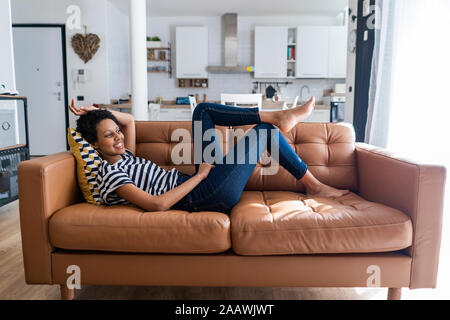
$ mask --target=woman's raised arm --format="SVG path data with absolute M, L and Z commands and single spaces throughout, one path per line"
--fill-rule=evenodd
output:
M 124 140 L 125 147 L 135 155 L 136 147 L 135 118 L 130 114 L 124 113 L 116 111 L 109 110 L 117 119 L 121 127 L 122 133 L 123 131 L 125 142 Z M 70 111 L 76 115 L 79 116 L 83 115 L 90 111 L 98 110 L 98 108 L 91 106 L 81 106 L 80 108 L 76 108 L 74 99 L 73 98 L 69 107 Z
M 124 140 L 125 148 L 132 152 L 134 156 L 135 155 L 136 149 L 136 141 L 135 120 L 133 116 L 133 115 L 116 111 L 109 110 L 117 119 L 119 122 L 122 128 L 121 128 L 124 135 Z

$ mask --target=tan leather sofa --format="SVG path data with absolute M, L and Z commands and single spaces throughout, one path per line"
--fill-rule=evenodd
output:
M 388 288 L 388 298 L 399 299 L 402 288 L 435 288 L 440 246 L 444 187 L 446 171 L 444 167 L 417 163 L 365 144 L 355 144 L 354 130 L 350 125 L 301 123 L 285 136 L 318 179 L 334 187 L 351 189 L 352 193 L 336 199 L 308 197 L 303 194 L 305 188 L 282 167 L 276 175 L 261 175 L 262 166 L 258 163 L 238 204 L 234 207 L 230 216 L 217 212 L 188 212 L 173 210 L 162 212 L 146 212 L 134 206 L 95 206 L 84 202 L 77 184 L 75 160 L 70 151 L 22 162 L 19 167 L 20 216 L 26 280 L 28 284 L 60 284 L 62 299 L 74 298 L 73 290 L 66 287 L 70 265 L 79 266 L 81 284 L 105 285 L 189 286 L 307 287 L 356 287 L 379 286 Z M 176 167 L 186 173 L 193 173 L 195 166 L 188 164 L 173 165 L 170 153 L 178 142 L 170 139 L 177 127 L 191 131 L 191 122 L 137 122 L 137 156 L 148 158 L 164 168 Z M 217 127 L 225 135 L 224 127 Z

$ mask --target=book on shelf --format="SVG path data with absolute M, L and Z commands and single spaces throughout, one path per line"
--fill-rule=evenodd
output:
M 288 60 L 295 60 L 295 48 L 293 47 L 288 47 Z

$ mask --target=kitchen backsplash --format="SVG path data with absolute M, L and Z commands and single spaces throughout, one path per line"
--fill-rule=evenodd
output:
M 277 94 L 281 96 L 281 100 L 292 101 L 297 95 L 300 96 L 300 90 L 303 85 L 307 85 L 310 90 L 309 96 L 314 95 L 317 101 L 321 101 L 323 96 L 323 91 L 332 89 L 336 83 L 345 83 L 344 79 L 254 79 L 252 74 L 210 74 L 209 78 L 209 87 L 204 89 L 200 88 L 181 88 L 177 87 L 177 78 L 168 78 L 167 75 L 148 75 L 148 92 L 149 100 L 156 100 L 157 97 L 161 97 L 165 100 L 175 100 L 176 97 L 186 96 L 190 94 L 199 94 L 200 100 L 203 100 L 203 94 L 207 94 L 207 100 L 220 100 L 220 93 L 243 93 L 247 94 L 252 93 L 255 81 L 264 82 L 291 82 L 291 84 L 286 85 L 281 89 L 282 93 L 278 91 Z M 306 99 L 308 94 L 307 89 L 303 89 L 303 98 Z

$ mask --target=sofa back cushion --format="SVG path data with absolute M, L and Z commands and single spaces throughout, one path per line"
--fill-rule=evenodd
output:
M 355 161 L 355 136 L 353 127 L 349 124 L 343 123 L 300 123 L 288 133 L 283 135 L 296 152 L 308 165 L 312 174 L 322 182 L 335 187 L 349 189 L 353 191 L 358 191 Z M 194 160 L 194 154 L 192 140 L 192 125 L 190 121 L 136 121 L 136 156 L 147 158 L 165 169 L 176 167 L 180 171 L 190 174 L 195 173 Z M 290 173 L 280 166 L 277 172 L 273 175 L 261 174 L 272 170 L 264 169 L 259 160 L 246 186 L 245 190 L 277 190 L 303 192 L 305 191 L 303 184 L 296 180 Z M 226 127 L 216 126 L 216 130 L 221 133 L 223 138 L 222 151 L 226 150 L 224 146 L 227 135 Z M 234 127 L 246 131 L 254 126 Z M 185 154 L 184 151 L 190 150 L 190 154 Z M 263 166 L 269 167 L 271 163 Z

